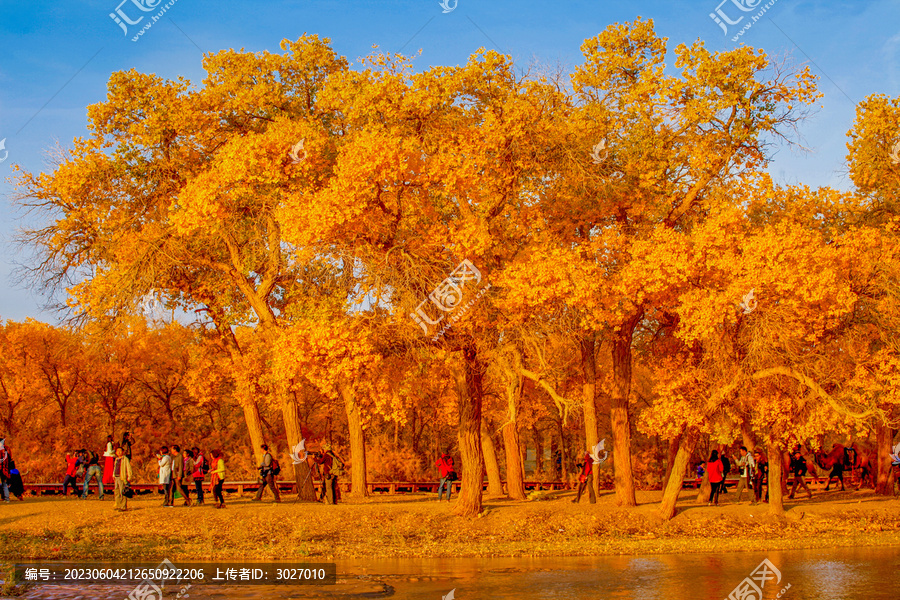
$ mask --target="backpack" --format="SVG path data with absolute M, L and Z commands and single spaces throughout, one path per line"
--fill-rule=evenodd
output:
M 205 475 L 209 474 L 210 470 L 210 465 L 208 460 L 204 457 L 203 462 L 201 466 L 201 472 L 204 476 Z
M 280 465 L 276 458 L 273 455 L 270 465 L 269 469 L 272 475 L 275 476 L 279 475 L 281 470 Z

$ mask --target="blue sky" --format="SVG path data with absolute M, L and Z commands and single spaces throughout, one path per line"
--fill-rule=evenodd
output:
M 594 1 L 532 2 L 458 0 L 453 11 L 445 13 L 437 0 L 324 1 L 318 0 L 260 1 L 217 0 L 178 0 L 134 43 L 132 38 L 167 2 L 159 0 L 31 1 L 0 0 L 0 140 L 5 140 L 5 151 L 0 150 L 0 319 L 20 320 L 29 317 L 55 323 L 55 315 L 41 311 L 45 299 L 13 284 L 14 266 L 29 258 L 11 242 L 17 228 L 32 222 L 12 209 L 11 165 L 30 171 L 48 171 L 48 155 L 56 146 L 71 147 L 73 138 L 86 134 L 86 106 L 104 100 L 107 80 L 112 72 L 131 69 L 171 78 L 182 76 L 199 83 L 203 76 L 201 54 L 228 48 L 278 52 L 281 39 L 296 39 L 306 32 L 330 38 L 335 51 L 353 61 L 368 54 L 374 44 L 388 52 L 421 53 L 416 67 L 463 64 L 481 46 L 506 52 L 524 66 L 533 60 L 570 67 L 580 62 L 579 45 L 611 24 L 641 17 L 653 19 L 658 34 L 669 39 L 669 47 L 702 39 L 710 50 L 727 50 L 743 44 L 764 49 L 770 55 L 813 67 L 825 95 L 818 110 L 799 129 L 809 153 L 778 148 L 771 172 L 778 182 L 849 188 L 843 165 L 847 131 L 852 124 L 856 103 L 873 93 L 900 96 L 900 1 L 776 0 L 736 42 L 731 39 L 773 0 L 711 0 L 619 2 Z M 131 21 L 147 16 L 125 33 L 110 16 L 118 8 Z M 709 15 L 717 10 L 730 21 L 727 36 Z M 134 3 L 156 7 L 150 12 L 141 12 Z

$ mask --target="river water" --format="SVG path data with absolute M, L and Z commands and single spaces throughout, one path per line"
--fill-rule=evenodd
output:
M 753 553 L 585 557 L 567 558 L 380 560 L 338 561 L 338 584 L 329 586 L 238 586 L 196 585 L 182 592 L 183 600 L 266 600 L 278 598 L 320 598 L 327 599 L 384 598 L 418 600 L 444 600 L 452 590 L 454 600 L 525 600 L 552 599 L 593 600 L 621 599 L 636 600 L 727 600 L 734 589 L 749 579 L 755 586 L 762 582 L 762 598 L 794 600 L 897 600 L 900 596 L 900 547 L 867 548 Z M 70 600 L 125 600 L 132 587 L 83 585 L 79 586 L 37 586 L 22 597 L 27 599 Z M 164 598 L 175 598 L 180 590 L 169 588 Z M 734 596 L 743 600 L 758 600 L 757 596 Z M 767 560 L 763 573 L 758 567 Z

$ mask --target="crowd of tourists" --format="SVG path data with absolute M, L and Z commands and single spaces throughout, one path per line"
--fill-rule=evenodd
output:
M 208 489 L 217 508 L 226 508 L 223 487 L 226 479 L 225 457 L 221 450 L 212 449 L 207 456 L 199 447 L 184 448 L 177 444 L 161 446 L 155 455 L 157 465 L 159 493 L 163 495 L 163 507 L 174 507 L 176 499 L 183 498 L 183 506 L 204 505 L 206 477 L 209 476 Z M 106 447 L 103 454 L 84 448 L 65 453 L 66 467 L 62 484 L 63 495 L 88 499 L 90 484 L 96 485 L 100 500 L 104 500 L 109 488 L 113 490 L 115 511 L 128 511 L 128 499 L 134 496 L 132 485 L 135 481 L 132 459 L 133 438 L 129 432 L 125 432 L 120 442 L 114 441 L 113 436 L 107 436 Z M 302 500 L 314 500 L 334 504 L 341 497 L 337 477 L 343 473 L 344 462 L 326 442 L 318 452 L 306 452 L 304 440 L 295 448 L 292 456 L 300 478 L 298 489 L 309 490 L 310 494 L 298 493 Z M 3 500 L 8 503 L 10 494 L 23 501 L 24 489 L 22 479 L 4 439 L 0 439 L 0 488 Z M 267 488 L 272 492 L 275 502 L 282 502 L 276 479 L 281 471 L 280 464 L 271 453 L 267 444 L 262 444 L 262 459 L 257 466 L 259 487 L 253 501 L 261 501 Z M 321 494 L 316 496 L 312 480 L 322 478 Z

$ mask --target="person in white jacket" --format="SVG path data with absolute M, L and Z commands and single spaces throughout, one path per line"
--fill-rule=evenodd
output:
M 163 506 L 173 506 L 173 500 L 172 459 L 167 446 L 163 446 L 157 454 L 156 457 L 158 461 L 159 469 L 159 484 L 164 487 L 165 497 Z

